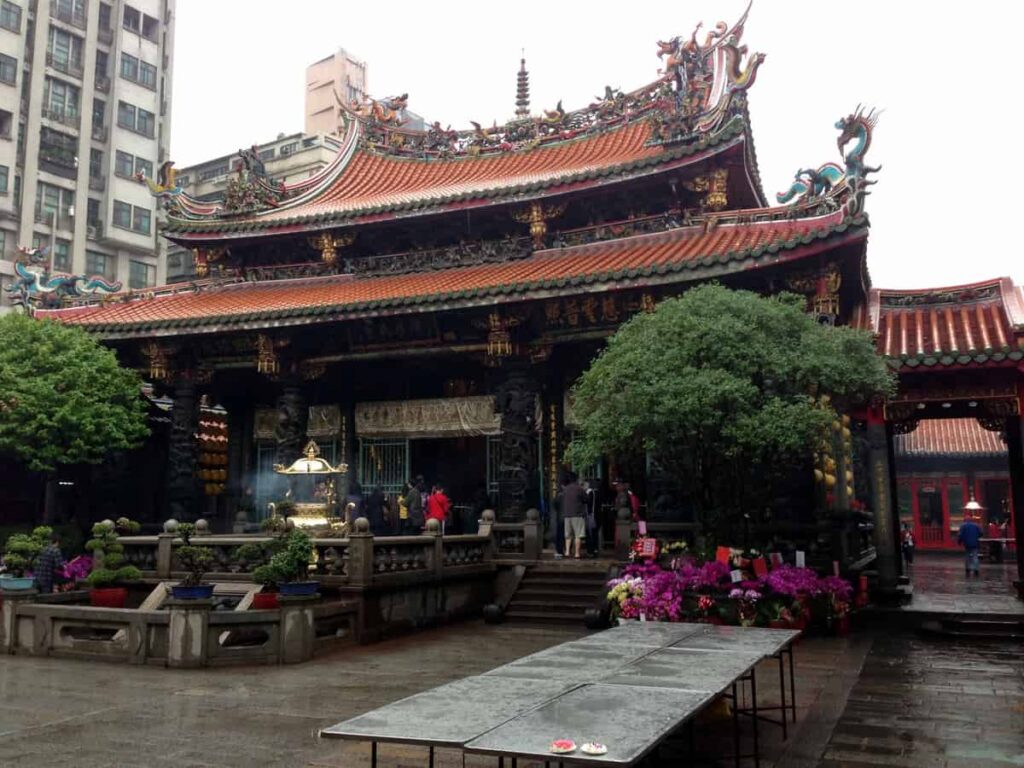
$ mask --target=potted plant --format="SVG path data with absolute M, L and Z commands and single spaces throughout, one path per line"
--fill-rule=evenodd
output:
M 279 549 L 281 541 L 280 536 L 269 541 L 251 542 L 238 546 L 234 553 L 234 557 L 239 563 L 243 571 L 252 573 L 254 578 L 257 570 L 268 563 L 273 554 Z M 264 582 L 263 585 L 264 589 L 271 590 L 257 593 L 253 596 L 252 609 L 274 609 L 278 607 L 276 584 Z
M 31 572 L 38 556 L 48 545 L 52 532 L 49 526 L 38 526 L 30 534 L 20 533 L 12 534 L 5 543 L 3 561 L 6 572 L 0 575 L 0 591 L 15 591 L 32 589 L 34 582 Z
M 126 582 L 139 581 L 142 577 L 141 571 L 133 565 L 124 565 L 124 546 L 119 540 L 119 535 L 137 532 L 140 527 L 138 523 L 122 517 L 114 523 L 107 521 L 96 523 L 92 529 L 92 537 L 84 547 L 93 554 L 95 567 L 85 580 L 90 587 L 90 605 L 97 607 L 124 608 L 127 600 L 128 590 L 122 585 Z
M 276 587 L 281 595 L 291 596 L 315 594 L 319 583 L 308 579 L 309 567 L 313 551 L 312 542 L 308 534 L 299 529 L 293 529 L 282 536 L 282 544 L 266 564 L 253 570 L 253 578 L 265 586 Z
M 172 586 L 172 596 L 176 599 L 208 599 L 213 595 L 214 584 L 202 584 L 203 578 L 214 562 L 214 553 L 209 547 L 193 545 L 190 541 L 195 533 L 195 525 L 187 523 L 180 523 L 177 532 L 183 543 L 175 549 L 175 553 L 178 561 L 187 572 L 185 578 L 178 584 Z

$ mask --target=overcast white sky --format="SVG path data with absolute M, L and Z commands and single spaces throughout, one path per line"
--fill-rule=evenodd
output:
M 768 54 L 749 98 L 761 178 L 770 199 L 788 184 L 797 168 L 839 159 L 833 123 L 861 103 L 884 109 L 867 162 L 884 165 L 867 205 L 872 222 L 868 261 L 874 285 L 885 287 L 932 287 L 1005 276 L 1023 280 L 1018 243 L 1003 235 L 1016 218 L 1018 162 L 1013 149 L 1019 86 L 1013 83 L 1020 51 L 1011 41 L 1024 22 L 1024 3 L 989 0 L 949 3 L 902 0 L 755 0 L 743 39 L 750 49 Z M 178 0 L 171 154 L 180 168 L 303 129 L 304 67 L 342 47 L 368 63 L 369 90 L 377 96 L 409 92 L 409 109 L 457 128 L 512 117 L 520 49 L 525 48 L 534 112 L 563 100 L 567 111 L 587 105 L 608 84 L 629 91 L 657 78 L 656 40 L 690 34 L 696 22 L 735 21 L 747 0 L 704 0 L 585 2 L 518 0 L 508 3 L 454 0 L 370 2 L 325 0 Z

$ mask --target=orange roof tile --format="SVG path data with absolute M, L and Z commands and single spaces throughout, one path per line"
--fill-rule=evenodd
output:
M 895 448 L 898 455 L 909 457 L 953 456 L 998 456 L 1005 455 L 1007 449 L 998 433 L 986 430 L 980 426 L 975 419 L 961 418 L 957 419 L 923 419 L 912 433 L 895 435 Z
M 879 352 L 905 366 L 966 364 L 1021 359 L 1021 343 L 1024 339 L 1024 306 L 1020 292 L 1007 277 L 994 281 L 935 289 L 905 291 L 872 289 L 867 309 L 862 308 L 854 322 L 877 332 Z
M 567 248 L 542 250 L 522 260 L 402 275 L 358 278 L 339 276 L 224 285 L 166 295 L 37 313 L 65 322 L 87 326 L 101 333 L 142 333 L 160 328 L 230 325 L 317 315 L 325 319 L 347 314 L 370 313 L 406 306 L 452 306 L 466 300 L 484 297 L 519 296 L 530 291 L 595 286 L 645 277 L 648 282 L 671 281 L 673 274 L 682 272 L 677 281 L 696 279 L 700 269 L 717 268 L 724 273 L 742 268 L 744 260 L 763 259 L 764 265 L 780 259 L 774 254 L 811 245 L 817 240 L 850 230 L 851 236 L 864 236 L 856 227 L 864 221 L 846 222 L 839 212 L 818 218 L 722 225 L 707 231 L 697 226 Z

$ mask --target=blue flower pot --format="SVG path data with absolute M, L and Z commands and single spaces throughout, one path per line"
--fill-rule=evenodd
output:
M 174 599 L 185 600 L 209 599 L 213 596 L 214 584 L 203 584 L 190 586 L 178 584 L 171 587 L 172 596 Z
M 311 596 L 316 594 L 319 584 L 315 581 L 308 581 L 306 582 L 289 582 L 280 584 L 278 588 L 280 596 Z
M 35 580 L 31 577 L 0 576 L 0 591 L 25 591 L 33 588 Z

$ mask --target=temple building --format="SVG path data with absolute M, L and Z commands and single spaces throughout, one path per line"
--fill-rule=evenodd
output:
M 894 433 L 910 432 L 921 418 L 969 416 L 1007 432 L 1008 456 L 1020 466 L 1021 341 L 1024 337 L 1024 302 L 1008 279 L 945 291 L 897 293 L 872 289 L 865 264 L 869 221 L 863 209 L 874 169 L 866 162 L 876 115 L 859 107 L 837 121 L 839 158 L 799 172 L 790 188 L 769 199 L 762 188 L 746 99 L 765 57 L 741 43 L 746 15 L 738 23 L 657 43 L 654 81 L 629 93 L 605 86 L 602 98 L 575 110 L 530 108 L 526 67 L 521 67 L 514 117 L 503 125 L 412 130 L 401 121 L 408 97 L 344 104 L 344 129 L 334 161 L 313 177 L 283 184 L 268 176 L 257 154 L 245 152 L 221 202 L 199 201 L 182 190 L 171 174 L 149 185 L 169 211 L 164 236 L 192 253 L 196 280 L 98 301 L 74 297 L 35 313 L 83 327 L 100 338 L 174 403 L 163 444 L 167 465 L 160 482 L 148 488 L 149 508 L 181 518 L 203 514 L 228 526 L 240 508 L 258 511 L 279 492 L 268 473 L 274 463 L 290 463 L 313 436 L 330 462 L 347 461 L 350 479 L 393 493 L 414 475 L 445 480 L 456 503 L 467 503 L 482 486 L 492 493 L 501 519 L 516 520 L 554 495 L 573 423 L 569 389 L 612 333 L 626 320 L 705 280 L 766 293 L 795 290 L 821 322 L 871 328 L 902 379 L 897 400 L 845 416 L 815 474 L 808 459 L 806 490 L 780 504 L 775 517 L 802 546 L 827 548 L 850 568 L 876 561 L 882 581 L 894 583 L 898 566 Z M 581 470 L 607 484 L 613 475 L 628 478 L 649 503 L 652 518 L 686 521 L 692 517 L 684 498 L 662 487 L 654 467 L 610 458 L 599 467 Z M 200 482 L 201 452 L 196 439 L 201 401 L 226 411 L 227 456 L 223 481 Z M 1011 484 L 1014 511 L 1024 509 L 1019 466 Z

